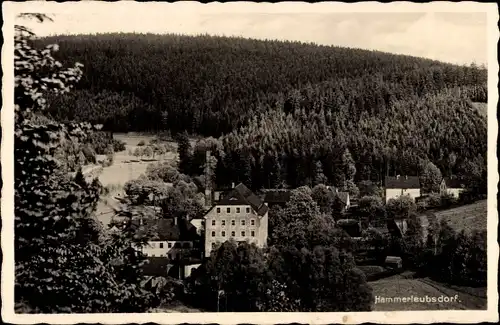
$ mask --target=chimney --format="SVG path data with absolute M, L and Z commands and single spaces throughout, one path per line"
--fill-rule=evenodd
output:
M 399 174 L 398 176 L 397 174 L 396 179 L 399 180 L 400 176 Z
M 406 174 L 405 177 L 406 181 L 408 178 L 408 176 Z
M 233 188 L 235 187 L 235 183 L 233 181 L 231 184 L 232 189 Z
M 177 227 L 178 222 L 178 218 L 176 217 L 174 217 L 174 225 L 176 225 Z

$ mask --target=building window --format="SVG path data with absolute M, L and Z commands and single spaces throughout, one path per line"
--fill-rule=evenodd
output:
M 245 231 L 242 231 L 241 234 L 242 237 L 246 236 L 245 235 Z
M 238 208 L 240 207 L 236 208 L 236 213 L 240 213 L 240 208 Z
M 221 222 L 222 226 L 225 226 L 225 220 L 222 220 Z
M 233 220 L 235 219 L 231 220 L 231 225 L 234 226 L 235 226 L 235 220 Z
M 172 243 L 169 242 L 168 244 L 168 248 L 172 248 Z
M 174 246 L 174 248 L 180 248 L 181 246 L 181 244 L 179 243 L 175 243 Z
M 230 209 L 231 210 L 228 206 L 227 211 L 227 213 L 230 213 Z
M 217 208 L 217 213 L 220 213 L 221 211 L 221 209 L 219 208 Z
M 221 233 L 222 237 L 225 237 L 225 231 L 222 231 Z
M 245 226 L 246 223 L 245 220 L 241 220 L 241 225 L 244 226 Z
M 254 237 L 255 237 L 255 231 L 251 231 L 251 236 Z
M 211 245 L 212 249 L 215 249 L 215 243 L 212 243 Z
M 246 209 L 246 213 L 249 214 L 250 213 L 250 209 L 248 206 Z
M 212 220 L 212 226 L 215 226 L 216 225 L 216 221 L 214 220 Z
M 164 244 L 162 243 L 158 244 L 160 245 L 160 248 L 164 248 Z
M 255 221 L 253 218 L 251 221 L 251 225 L 254 226 L 255 225 Z
M 232 231 L 231 234 L 232 237 L 236 236 L 235 235 L 235 231 Z
M 212 231 L 212 237 L 215 237 L 215 231 Z

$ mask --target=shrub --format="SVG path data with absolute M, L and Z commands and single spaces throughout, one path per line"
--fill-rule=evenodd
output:
M 441 205 L 443 208 L 447 208 L 457 203 L 458 200 L 453 195 L 446 193 L 444 194 L 442 194 L 440 198 L 441 204 Z
M 95 164 L 96 162 L 96 153 L 93 148 L 89 145 L 87 144 L 82 147 L 82 152 L 85 157 L 86 161 L 89 163 Z
M 427 205 L 430 208 L 437 208 L 441 206 L 441 199 L 442 197 L 438 194 L 434 193 L 430 193 L 426 199 Z
M 113 144 L 113 140 L 111 136 L 107 133 L 103 131 L 95 131 L 91 133 L 86 142 L 95 150 L 96 154 L 102 155 L 112 153 L 114 145 Z
M 122 140 L 113 139 L 113 148 L 114 152 L 119 152 L 124 151 L 126 150 L 126 146 L 125 142 L 121 141 Z
M 367 277 L 373 276 L 373 275 L 385 272 L 385 270 L 382 266 L 372 265 L 365 265 L 363 266 L 357 266 L 357 268 L 361 270 Z

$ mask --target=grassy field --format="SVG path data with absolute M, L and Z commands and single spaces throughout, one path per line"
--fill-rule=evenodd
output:
M 141 141 L 147 143 L 154 138 L 154 136 L 130 134 L 115 134 L 114 137 L 119 140 L 126 142 L 126 150 L 121 152 L 115 153 L 113 165 L 104 168 L 99 177 L 101 183 L 105 186 L 111 185 L 116 186 L 122 186 L 127 182 L 131 180 L 136 179 L 142 174 L 144 174 L 149 165 L 157 162 L 155 161 L 135 161 L 139 158 L 129 155 L 129 151 L 133 151 L 137 148 L 137 144 Z M 162 161 L 170 161 L 174 162 L 177 158 L 177 152 L 170 152 L 158 159 Z M 176 147 L 175 143 L 172 144 Z
M 137 144 L 141 141 L 147 143 L 155 137 L 151 135 L 133 134 L 114 134 L 114 138 L 126 142 L 126 150 L 121 152 L 115 153 L 113 165 L 103 168 L 99 176 L 100 182 L 111 190 L 108 196 L 102 197 L 98 204 L 96 213 L 100 221 L 105 225 L 109 223 L 114 212 L 113 208 L 117 208 L 118 202 L 112 197 L 123 195 L 123 187 L 126 182 L 139 178 L 139 176 L 145 173 L 147 168 L 150 164 L 154 164 L 160 161 L 170 161 L 175 162 L 178 156 L 176 152 L 169 152 L 157 161 L 141 161 L 136 157 L 129 155 L 129 151 L 133 151 L 137 148 Z M 174 146 L 176 149 L 176 143 L 172 143 Z
M 438 220 L 445 220 L 451 227 L 457 231 L 466 230 L 466 232 L 470 232 L 473 230 L 487 230 L 487 200 L 483 200 L 475 203 L 459 207 L 437 212 L 435 214 Z
M 435 216 L 438 222 L 445 220 L 454 230 L 458 232 L 462 230 L 462 229 L 469 233 L 474 230 L 487 230 L 487 200 L 482 200 L 475 203 L 458 207 L 440 211 L 430 211 L 420 216 L 423 229 L 423 238 L 425 239 L 427 235 L 427 228 L 429 224 L 429 217 Z
M 438 310 L 451 310 L 482 309 L 486 309 L 486 288 L 475 288 L 452 286 L 445 285 L 441 283 L 433 281 L 427 278 L 423 279 L 418 279 L 406 278 L 401 275 L 396 275 L 391 277 L 371 282 L 370 283 L 374 291 L 374 296 L 387 298 L 402 297 L 438 297 L 442 295 L 450 297 L 458 296 L 457 301 L 451 302 L 437 302 L 433 303 L 421 302 L 401 302 L 377 303 L 373 305 L 373 311 Z M 446 210 L 428 213 L 435 215 L 438 221 L 442 220 L 446 220 L 449 225 L 458 232 L 463 229 L 467 232 L 471 232 L 475 229 L 480 230 L 487 230 L 487 201 L 483 200 L 472 204 Z M 423 215 L 421 218 L 425 236 L 428 223 L 427 216 Z
M 370 282 L 376 301 L 373 305 L 373 311 L 380 311 L 439 310 L 472 310 L 487 309 L 486 288 L 467 288 L 446 286 L 428 279 L 406 279 L 398 277 Z M 455 301 L 445 302 L 395 302 L 383 303 L 377 302 L 377 297 L 381 298 L 412 297 L 425 298 L 426 296 L 430 298 L 449 297 L 457 298 Z
M 480 114 L 486 117 L 487 117 L 488 106 L 487 103 L 473 102 L 473 106 L 478 110 Z

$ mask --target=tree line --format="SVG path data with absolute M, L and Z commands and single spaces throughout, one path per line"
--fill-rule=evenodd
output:
M 130 233 L 119 233 L 111 234 L 105 231 L 95 215 L 95 210 L 103 189 L 98 180 L 88 183 L 80 172 L 73 177 L 69 171 L 77 169 L 85 162 L 79 159 L 74 159 L 75 155 L 97 129 L 88 123 L 61 123 L 47 117 L 46 111 L 48 94 L 69 92 L 82 74 L 80 63 L 65 68 L 52 56 L 55 46 L 47 46 L 44 50 L 34 49 L 31 45 L 32 33 L 22 26 L 16 26 L 14 55 L 15 89 L 15 138 L 14 143 L 15 225 L 15 309 L 17 313 L 84 313 L 107 312 L 143 312 L 151 307 L 153 295 L 140 286 L 144 258 L 136 253 L 132 245 L 142 245 L 146 241 Z M 47 16 L 40 14 L 25 14 L 21 16 L 43 21 Z

